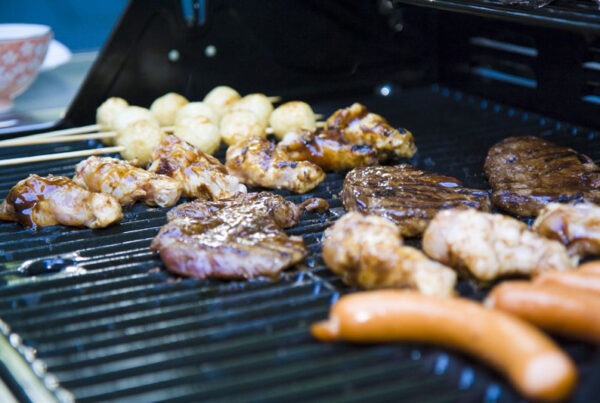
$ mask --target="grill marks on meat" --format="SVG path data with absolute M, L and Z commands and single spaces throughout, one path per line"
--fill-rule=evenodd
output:
M 309 161 L 316 164 L 327 171 L 343 171 L 358 167 L 374 165 L 394 155 L 401 158 L 411 158 L 417 150 L 412 134 L 405 129 L 395 129 L 381 116 L 368 111 L 366 107 L 357 102 L 349 107 L 337 110 L 327 121 L 325 128 L 319 128 L 314 131 L 302 130 L 288 133 L 277 146 L 294 161 Z
M 281 229 L 295 225 L 298 221 L 300 210 L 294 203 L 287 201 L 280 196 L 265 192 L 240 195 L 230 200 L 214 201 L 198 200 L 178 206 L 169 212 L 167 223 L 152 242 L 151 249 L 159 252 L 162 260 L 170 271 L 185 276 L 204 279 L 211 277 L 233 279 L 263 276 L 275 276 L 281 271 L 301 261 L 308 254 L 302 238 L 297 236 L 289 236 Z
M 238 194 L 246 193 L 246 188 L 235 176 L 229 175 L 227 169 L 215 158 L 205 153 L 173 135 L 168 135 L 153 151 L 149 171 L 168 176 L 183 184 L 183 197 L 189 197 L 218 200 L 230 198 Z
M 540 212 L 533 224 L 532 229 L 541 235 L 548 238 L 556 240 L 564 244 L 567 248 L 570 255 L 581 258 L 587 255 L 600 255 L 600 207 L 591 203 L 583 203 L 575 205 L 571 205 L 558 203 L 548 203 Z
M 407 164 L 402 164 L 395 166 L 381 166 L 357 168 L 348 173 L 344 181 L 343 188 L 341 195 L 344 206 L 347 211 L 356 211 L 366 214 L 372 214 L 384 217 L 395 223 L 399 227 L 401 235 L 410 237 L 421 235 L 430 221 L 440 210 L 458 207 L 473 208 L 485 211 L 490 211 L 491 205 L 486 191 L 467 188 L 457 179 L 419 170 Z
M 284 138 L 277 146 L 293 161 L 309 161 L 321 167 L 326 171 L 332 171 L 336 172 L 349 170 L 355 167 L 373 165 L 379 162 L 378 154 L 373 148 L 368 145 L 360 145 L 348 143 L 340 130 L 319 128 L 314 131 L 302 130 L 286 134 Z
M 78 185 L 71 178 L 50 175 L 43 177 L 34 174 L 17 183 L 10 191 L 6 199 L 0 206 L 0 219 L 19 222 L 26 227 L 35 228 L 60 224 L 74 226 L 84 226 L 90 228 L 102 228 L 121 220 L 123 216 L 121 207 L 117 200 L 111 195 L 91 192 Z
M 325 174 L 319 166 L 307 161 L 292 161 L 287 154 L 277 147 L 271 141 L 257 137 L 252 137 L 229 147 L 226 154 L 226 165 L 230 173 L 238 177 L 245 183 L 252 186 L 259 186 L 277 189 L 287 189 L 297 193 L 304 193 L 313 189 L 325 179 Z
M 529 230 L 525 224 L 513 218 L 499 214 L 484 213 L 471 209 L 452 209 L 439 212 L 429 225 L 423 236 L 423 250 L 433 259 L 458 269 L 463 269 L 479 280 L 490 281 L 502 276 L 515 274 L 531 276 L 548 271 L 567 271 L 575 268 L 577 261 L 568 256 L 566 248 L 557 241 L 546 239 Z
M 381 159 L 388 155 L 394 155 L 400 158 L 411 158 L 417 151 L 412 133 L 405 129 L 396 129 L 389 124 L 386 119 L 379 115 L 368 111 L 366 107 L 359 103 L 355 103 L 348 107 L 338 110 L 327 119 L 326 124 L 327 129 L 336 130 L 340 131 L 348 143 L 360 145 L 369 145 L 379 154 Z
M 485 162 L 484 169 L 493 190 L 491 201 L 502 209 L 520 216 L 535 216 L 548 202 L 577 202 L 586 201 L 600 203 L 600 169 L 588 156 L 581 154 L 570 148 L 562 147 L 543 139 L 531 136 L 507 138 L 490 148 Z
M 345 215 L 324 232 L 323 247 L 323 258 L 328 267 L 335 273 L 341 276 L 344 283 L 369 289 L 389 287 L 413 287 L 426 295 L 449 296 L 453 294 L 457 274 L 451 269 L 430 259 L 417 249 L 403 245 L 403 241 L 398 229 L 392 222 L 378 216 L 364 216 L 354 211 Z
M 147 204 L 152 206 L 157 205 L 161 207 L 173 206 L 180 198 L 183 188 L 180 182 L 164 175 L 160 175 L 137 167 L 127 161 L 114 158 L 92 156 L 78 163 L 75 168 L 76 173 L 73 179 L 79 185 L 91 191 L 109 194 L 116 198 L 123 205 L 130 205 L 141 199 Z

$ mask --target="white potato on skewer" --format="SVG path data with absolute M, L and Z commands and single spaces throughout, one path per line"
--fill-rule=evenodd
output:
M 240 94 L 232 88 L 227 86 L 217 86 L 207 94 L 204 98 L 203 102 L 207 104 L 212 107 L 215 112 L 220 118 L 225 114 L 228 108 L 241 98 Z
M 174 124 L 177 112 L 189 102 L 186 98 L 179 94 L 172 92 L 170 92 L 156 99 L 151 105 L 150 110 L 158 120 L 161 126 L 171 126 Z
M 142 166 L 146 166 L 151 159 L 153 149 L 160 144 L 167 134 L 157 126 L 147 120 L 140 120 L 130 124 L 117 134 L 116 145 L 125 147 L 120 153 L 123 158 L 129 161 L 137 159 L 138 165 Z
M 219 115 L 215 112 L 211 106 L 203 102 L 190 102 L 177 111 L 174 124 L 183 119 L 188 117 L 203 116 L 209 119 L 213 124 L 218 125 L 219 121 Z
M 233 145 L 254 136 L 266 138 L 266 127 L 260 122 L 258 117 L 252 112 L 245 110 L 236 110 L 230 112 L 223 116 L 220 126 L 221 138 L 229 145 Z
M 202 116 L 194 116 L 181 119 L 175 124 L 173 135 L 191 144 L 203 152 L 211 155 L 219 148 L 221 137 L 217 126 L 206 117 Z
M 122 131 L 130 124 L 140 120 L 145 120 L 149 122 L 157 127 L 161 127 L 159 123 L 155 116 L 147 109 L 142 107 L 136 106 L 131 106 L 119 111 L 117 113 L 113 122 L 113 130 L 118 132 Z
M 316 129 L 316 117 L 311 107 L 307 103 L 299 101 L 291 101 L 281 105 L 274 110 L 270 116 L 269 122 L 273 133 L 278 139 L 282 140 L 286 133 L 303 129 L 313 131 Z
M 114 121 L 117 114 L 129 106 L 128 102 L 124 99 L 119 97 L 110 97 L 97 108 L 96 115 L 96 121 L 99 126 L 101 131 L 110 131 L 114 130 Z M 106 138 L 101 141 L 107 145 L 112 145 L 113 141 L 113 138 Z
M 231 105 L 228 111 L 245 110 L 250 111 L 258 117 L 261 124 L 266 127 L 268 125 L 270 116 L 273 111 L 273 106 L 270 100 L 263 94 L 258 93 L 254 94 L 250 94 L 245 96 Z

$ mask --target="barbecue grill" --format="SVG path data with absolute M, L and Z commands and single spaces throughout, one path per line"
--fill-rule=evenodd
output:
M 228 84 L 242 93 L 259 92 L 310 102 L 315 112 L 327 115 L 356 101 L 414 133 L 419 152 L 408 162 L 426 170 L 457 177 L 470 187 L 489 188 L 481 170 L 489 146 L 509 135 L 524 134 L 540 136 L 600 159 L 600 13 L 593 2 L 556 1 L 542 10 L 503 5 L 499 0 L 298 1 L 186 1 L 132 0 L 59 126 L 68 127 L 93 123 L 97 106 L 110 96 L 122 96 L 133 104 L 145 105 L 170 90 L 197 101 L 215 85 Z M 0 392 L 19 401 L 186 401 L 213 400 L 271 401 L 316 399 L 338 401 L 515 401 L 521 398 L 498 374 L 457 352 L 413 343 L 378 345 L 323 344 L 312 339 L 307 326 L 324 317 L 340 295 L 351 291 L 323 265 L 320 255 L 322 231 L 344 212 L 338 195 L 344 174 L 330 174 L 311 194 L 295 195 L 282 190 L 276 192 L 297 203 L 311 197 L 323 197 L 332 207 L 326 214 L 304 213 L 299 224 L 287 232 L 303 236 L 310 253 L 302 264 L 282 274 L 278 281 L 262 279 L 250 281 L 195 280 L 171 275 L 148 246 L 165 221 L 166 210 L 138 204 L 125 209 L 122 223 L 99 231 L 58 226 L 32 231 L 13 223 L 0 223 L 0 375 L 8 389 Z M 600 352 L 592 345 L 559 339 L 560 343 L 577 363 L 581 380 L 572 400 L 593 401 L 599 390 Z M 73 176 L 76 159 L 0 168 L 0 197 L 29 173 Z M 1 158 L 102 147 L 97 141 L 0 149 Z M 467 281 L 459 283 L 460 294 L 480 300 L 485 294 Z M 24 133 L 4 133 L 13 138 Z M 224 158 L 224 147 L 216 155 Z

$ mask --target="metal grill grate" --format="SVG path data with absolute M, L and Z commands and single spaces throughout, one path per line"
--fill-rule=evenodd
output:
M 5 266 L 0 273 L 0 316 L 11 328 L 13 345 L 19 348 L 21 335 L 24 347 L 19 349 L 50 389 L 55 388 L 54 378 L 80 401 L 184 401 L 212 399 L 278 401 L 291 398 L 354 401 L 374 400 L 465 401 L 511 401 L 519 398 L 498 375 L 458 354 L 415 344 L 364 346 L 317 343 L 308 334 L 309 323 L 325 317 L 330 305 L 346 288 L 322 263 L 319 255 L 322 230 L 343 211 L 338 195 L 344 175 L 332 174 L 309 196 L 277 192 L 296 202 L 315 196 L 326 198 L 333 209 L 327 215 L 304 214 L 299 225 L 288 232 L 302 235 L 312 253 L 299 268 L 284 273 L 278 282 L 259 280 L 245 282 L 205 281 L 178 278 L 165 271 L 159 259 L 148 250 L 149 243 L 165 220 L 165 210 L 139 204 L 127 209 L 122 224 L 103 230 L 72 229 L 58 226 L 32 232 L 12 223 L 0 223 L 0 259 Z M 391 97 L 368 96 L 357 99 L 395 123 L 412 129 L 420 150 L 411 162 L 421 168 L 461 178 L 468 186 L 487 188 L 481 169 L 488 148 L 502 138 L 515 134 L 532 134 L 547 137 L 600 158 L 600 145 L 595 141 L 596 133 L 444 88 L 392 89 Z M 594 347 L 563 341 L 564 346 L 580 365 L 582 380 L 576 399 L 582 401 L 596 393 L 593 378 L 600 370 L 600 358 Z M 76 159 L 0 170 L 0 195 L 4 196 L 13 184 L 30 173 L 72 175 Z M 317 111 L 327 115 L 340 106 L 350 104 L 355 98 L 330 100 L 313 105 Z M 474 297 L 482 296 L 464 282 L 459 287 L 463 294 Z M 38 259 L 28 270 L 16 270 L 25 259 Z M 21 154 L 48 152 L 47 147 L 20 149 Z M 2 149 L 0 158 L 15 151 Z

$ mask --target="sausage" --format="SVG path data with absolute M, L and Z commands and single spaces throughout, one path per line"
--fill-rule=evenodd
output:
M 486 308 L 475 302 L 459 298 L 441 298 L 424 295 L 416 292 L 400 290 L 380 290 L 356 293 L 342 297 L 331 309 L 329 319 L 312 325 L 311 330 L 313 336 L 322 341 L 343 340 L 360 343 L 411 341 L 438 344 L 457 349 L 484 361 L 508 377 L 516 388 L 529 399 L 558 400 L 568 397 L 575 385 L 577 376 L 575 366 L 569 357 L 549 338 L 531 325 L 520 319 L 502 312 Z
M 600 343 L 600 298 L 592 294 L 571 288 L 552 284 L 536 284 L 525 281 L 510 281 L 498 285 L 491 291 L 486 300 L 486 305 L 502 310 L 520 317 L 545 330 L 593 342 Z
M 534 284 L 545 284 L 566 287 L 576 290 L 589 292 L 600 296 L 600 275 L 583 271 L 577 271 L 573 272 L 551 272 L 542 274 L 534 279 Z
M 600 277 L 600 260 L 595 260 L 597 261 L 586 262 L 588 263 L 583 264 L 578 267 L 577 272 L 580 272 L 590 274 L 599 275 Z

